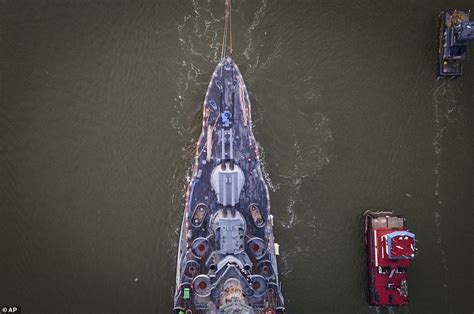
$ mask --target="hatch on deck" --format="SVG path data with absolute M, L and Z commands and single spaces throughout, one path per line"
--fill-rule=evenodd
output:
M 404 226 L 404 218 L 393 216 L 382 216 L 378 217 L 375 217 L 371 219 L 372 228 L 376 229 L 387 228 L 396 228 L 394 229 L 403 228 Z

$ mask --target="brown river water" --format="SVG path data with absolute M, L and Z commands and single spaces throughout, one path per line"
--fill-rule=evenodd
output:
M 255 136 L 263 148 L 265 174 L 270 187 L 275 236 L 280 245 L 279 268 L 288 313 L 473 313 L 473 274 L 474 148 L 474 52 L 469 54 L 464 77 L 454 80 L 437 80 L 435 18 L 442 9 L 453 7 L 474 9 L 474 1 L 406 0 L 371 1 L 233 0 L 234 58 L 241 70 L 250 92 Z M 0 161 L 0 305 L 20 305 L 23 313 L 171 313 L 175 279 L 175 261 L 186 186 L 189 180 L 202 117 L 202 103 L 212 71 L 219 60 L 225 1 L 207 0 L 154 1 L 58 0 L 1 0 L 0 4 L 1 46 Z M 368 208 L 391 209 L 406 215 L 410 229 L 417 234 L 419 252 L 409 272 L 410 306 L 400 308 L 374 308 L 367 304 L 366 257 L 361 214 Z

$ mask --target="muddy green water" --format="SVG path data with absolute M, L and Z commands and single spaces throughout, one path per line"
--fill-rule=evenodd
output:
M 474 150 L 474 55 L 471 49 L 464 77 L 456 80 L 435 79 L 435 17 L 444 7 L 474 7 L 474 1 L 388 1 L 317 1 L 235 0 L 233 7 L 234 55 L 248 86 L 253 108 L 254 132 L 264 150 L 265 171 L 271 188 L 272 211 L 275 218 L 275 235 L 282 248 L 279 264 L 288 313 L 472 313 L 473 270 Z M 1 0 L 0 4 L 1 42 L 0 173 L 0 305 L 21 305 L 24 313 L 170 313 L 174 288 L 176 252 L 185 194 L 201 124 L 201 106 L 210 76 L 219 58 L 224 1 L 86 1 L 47 1 Z M 417 233 L 419 253 L 409 273 L 410 306 L 402 308 L 380 309 L 367 306 L 366 259 L 361 215 L 367 208 L 392 209 L 407 216 L 410 229 Z

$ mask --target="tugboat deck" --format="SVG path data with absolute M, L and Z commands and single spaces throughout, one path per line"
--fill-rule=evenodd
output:
M 366 215 L 366 231 L 368 255 L 369 295 L 369 302 L 373 305 L 404 305 L 408 303 L 408 293 L 407 270 L 410 265 L 415 253 L 415 235 L 407 231 L 405 227 L 405 220 L 402 216 L 396 215 L 391 212 L 368 212 Z

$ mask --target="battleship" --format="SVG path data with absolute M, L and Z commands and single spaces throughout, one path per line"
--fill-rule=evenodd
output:
M 365 214 L 365 228 L 368 258 L 369 296 L 369 303 L 372 305 L 405 305 L 409 302 L 408 291 L 407 270 L 415 256 L 415 235 L 406 229 L 405 218 L 392 212 L 372 211 L 368 210 Z
M 186 195 L 186 202 L 181 229 L 177 259 L 176 286 L 174 301 L 174 311 L 181 314 L 198 313 L 281 313 L 285 311 L 283 298 L 279 281 L 276 257 L 279 253 L 279 245 L 274 241 L 273 228 L 273 217 L 270 213 L 269 191 L 262 173 L 259 146 L 252 132 L 251 106 L 248 92 L 241 73 L 228 52 L 232 53 L 230 26 L 230 2 L 228 0 L 221 60 L 215 68 L 204 99 L 202 131 L 198 141 L 193 173 Z M 229 41 L 230 49 L 226 48 Z

